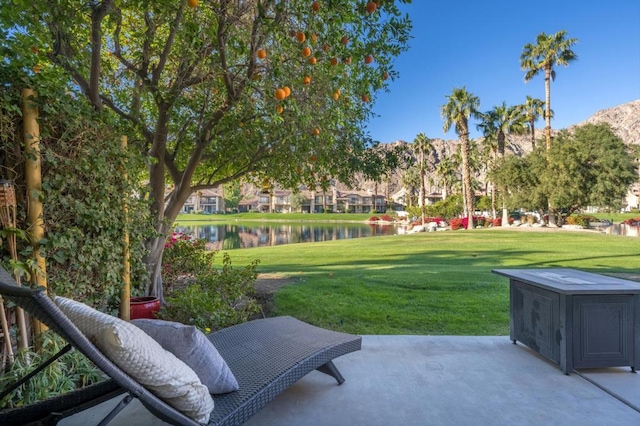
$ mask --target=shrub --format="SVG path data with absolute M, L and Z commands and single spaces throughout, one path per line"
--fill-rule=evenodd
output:
M 584 228 L 588 228 L 590 222 L 595 222 L 600 220 L 595 217 L 590 215 L 579 214 L 575 214 L 577 215 L 572 215 L 565 218 L 565 223 L 569 225 L 578 225 Z
M 461 228 L 464 226 L 462 218 L 454 218 L 450 220 L 449 224 L 452 230 L 456 230 Z
M 493 218 L 492 223 L 493 226 L 495 227 L 502 226 L 502 219 L 499 217 L 495 217 L 497 218 Z
M 376 216 L 373 216 L 369 218 L 369 221 L 372 222 L 379 221 L 380 219 L 380 218 Z
M 163 282 L 166 286 L 167 295 L 166 300 L 167 304 L 161 308 L 158 316 L 163 319 L 194 325 L 202 330 L 208 329 L 216 330 L 246 321 L 261 310 L 256 300 L 250 296 L 254 289 L 254 283 L 257 277 L 257 259 L 243 269 L 233 269 L 228 253 L 223 254 L 223 266 L 218 269 L 213 264 L 215 252 L 206 250 L 206 240 L 197 240 L 183 234 L 175 234 L 167 243 L 163 259 Z
M 380 216 L 379 220 L 383 221 L 392 222 L 393 222 L 393 218 L 386 214 L 384 214 Z
M 107 115 L 96 111 L 84 100 L 67 95 L 59 81 L 43 79 L 38 82 L 38 96 L 41 158 L 43 214 L 46 238 L 40 241 L 41 255 L 47 259 L 47 275 L 50 291 L 55 294 L 75 298 L 102 310 L 117 300 L 122 287 L 123 237 L 126 228 L 130 241 L 131 282 L 138 283 L 147 280 L 147 271 L 142 259 L 146 253 L 143 242 L 153 232 L 147 202 L 147 191 L 143 185 L 138 184 L 140 173 L 145 167 L 137 146 L 125 151 L 121 149 L 120 135 L 127 129 L 115 129 Z M 0 116 L 3 120 L 0 142 L 0 165 L 3 175 L 15 184 L 18 213 L 18 229 L 28 229 L 29 225 L 23 212 L 27 211 L 26 188 L 24 176 L 25 155 L 22 147 L 21 116 L 14 106 L 20 104 L 20 90 L 15 90 L 6 79 L 9 75 L 2 75 L 0 87 Z M 20 241 L 18 249 L 28 272 L 36 272 L 29 263 L 32 256 L 32 247 L 28 241 Z M 125 220 L 124 205 L 126 201 L 128 210 L 130 221 Z M 125 170 L 132 179 L 122 179 Z M 9 256 L 2 253 L 4 262 L 8 262 Z

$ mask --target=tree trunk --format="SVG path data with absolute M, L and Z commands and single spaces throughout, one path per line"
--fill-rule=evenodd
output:
M 424 179 L 425 181 L 424 162 L 424 150 L 421 150 L 420 169 L 420 193 L 419 204 L 421 212 L 421 223 L 423 227 L 425 223 L 425 184 Z
M 551 66 L 547 66 L 545 69 L 545 121 L 546 126 L 545 128 L 546 146 L 547 158 L 550 150 L 551 142 L 551 125 L 550 118 L 551 120 L 550 95 Z
M 535 149 L 535 120 L 536 119 L 532 118 L 530 120 L 531 138 L 532 148 Z
M 466 202 L 468 213 L 468 225 L 467 229 L 474 229 L 473 212 L 474 214 L 474 196 L 471 181 L 471 175 L 469 161 L 469 146 L 468 133 L 465 128 L 465 132 L 461 136 L 462 144 L 461 149 L 463 176 L 463 197 Z
M 495 218 L 496 218 L 496 197 L 495 184 L 491 183 L 491 201 L 492 217 Z

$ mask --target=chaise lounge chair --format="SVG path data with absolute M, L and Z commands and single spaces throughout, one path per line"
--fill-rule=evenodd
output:
M 361 337 L 319 328 L 290 317 L 277 317 L 252 321 L 227 328 L 207 336 L 214 345 L 233 373 L 239 384 L 239 390 L 221 395 L 212 395 L 215 404 L 208 425 L 238 425 L 243 423 L 288 387 L 313 370 L 317 370 L 332 376 L 342 385 L 344 379 L 333 363 L 333 358 L 361 349 Z M 109 380 L 57 397 L 33 405 L 0 411 L 0 425 L 25 424 L 55 424 L 63 418 L 76 413 L 121 394 L 126 394 L 118 404 L 103 420 L 101 424 L 107 424 L 135 397 L 156 417 L 171 424 L 196 426 L 200 424 L 169 405 L 123 371 L 105 356 L 72 322 L 42 289 L 19 287 L 6 271 L 0 268 L 0 295 L 12 301 L 55 331 L 70 344 L 51 360 L 51 363 L 73 346 L 85 355 L 108 376 Z M 22 382 L 31 378 L 27 375 Z

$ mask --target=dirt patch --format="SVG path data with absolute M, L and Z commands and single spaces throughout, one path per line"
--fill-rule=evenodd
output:
M 273 309 L 273 294 L 279 289 L 286 285 L 292 284 L 296 282 L 295 278 L 290 278 L 278 273 L 260 273 L 255 283 L 255 296 L 262 308 L 262 312 L 265 317 L 269 317 Z

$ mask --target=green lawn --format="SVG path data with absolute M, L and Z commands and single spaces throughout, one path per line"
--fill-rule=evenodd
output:
M 570 267 L 597 273 L 640 273 L 640 238 L 612 236 L 591 232 L 534 232 L 506 230 L 475 230 L 471 231 L 450 231 L 277 246 L 229 251 L 234 267 L 244 266 L 254 259 L 260 259 L 259 272 L 276 272 L 290 278 L 292 283 L 275 294 L 275 315 L 291 315 L 319 326 L 360 334 L 508 335 L 508 279 L 490 273 L 493 268 L 521 268 Z
M 614 223 L 620 223 L 626 220 L 640 217 L 640 212 L 634 211 L 635 212 L 623 213 L 597 213 L 592 215 L 600 219 L 605 219 L 609 220 Z

